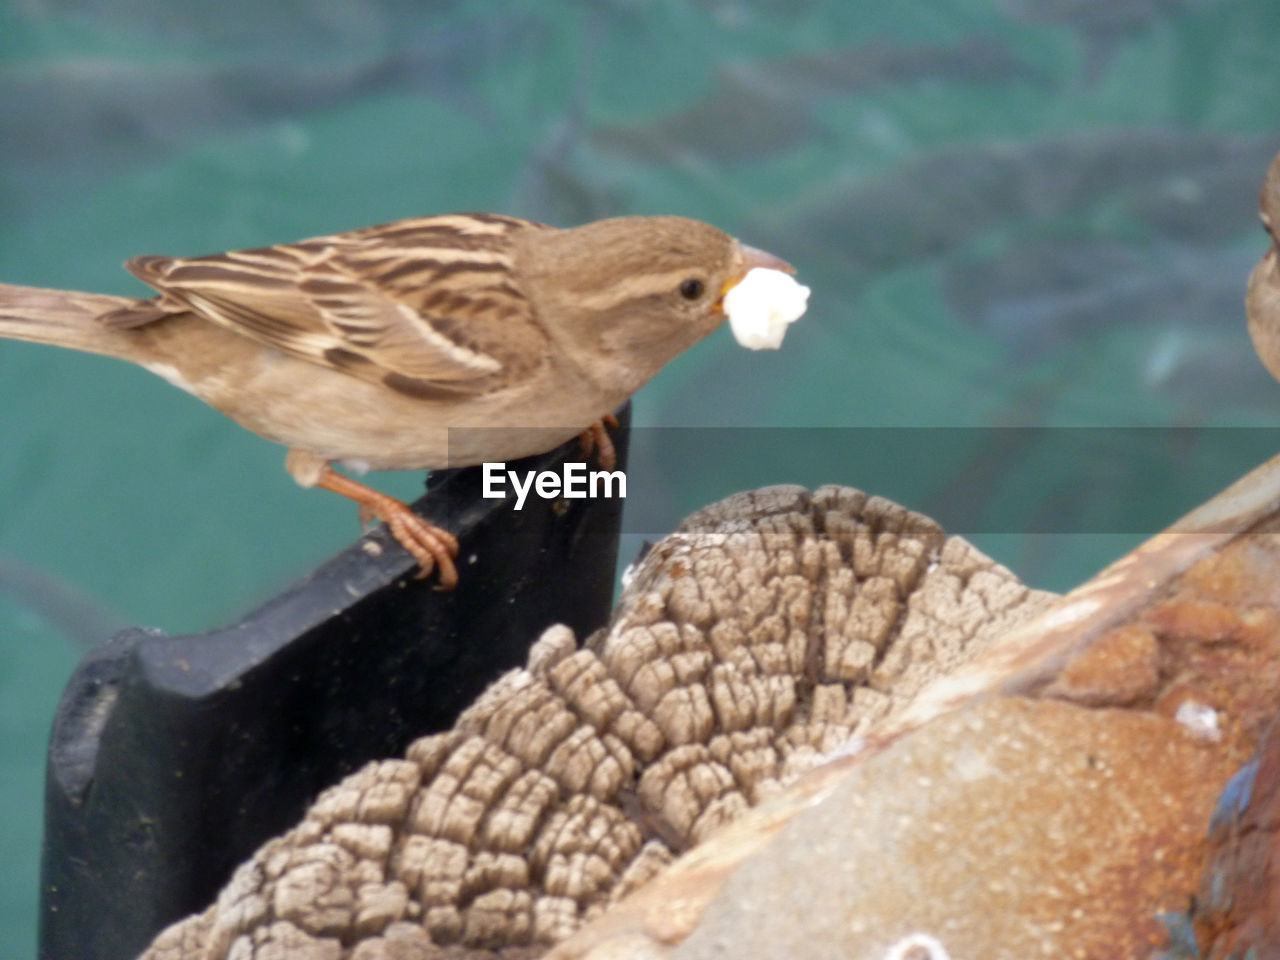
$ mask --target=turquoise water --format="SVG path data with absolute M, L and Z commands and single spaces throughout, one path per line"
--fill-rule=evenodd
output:
M 1275 91 L 1280 89 L 1280 7 L 1271 0 L 910 0 L 876 4 L 830 2 L 495 3 L 322 2 L 165 4 L 153 0 L 16 0 L 0 6 L 0 279 L 126 294 L 141 289 L 119 266 L 134 253 L 195 254 L 283 241 L 411 215 L 478 208 L 568 224 L 619 213 L 679 213 L 706 219 L 795 263 L 813 291 L 811 310 L 776 355 L 748 354 L 722 332 L 675 362 L 637 398 L 636 422 L 649 427 L 1251 426 L 1274 422 L 1280 391 L 1252 358 L 1240 307 L 1246 273 L 1264 247 L 1256 222 L 1257 185 L 1280 140 Z M 33 954 L 43 743 L 61 686 L 88 638 L 124 622 L 189 632 L 226 621 L 277 590 L 358 533 L 353 509 L 337 498 L 298 490 L 281 468 L 283 453 L 146 373 L 109 361 L 0 341 L 0 665 L 0 931 L 16 958 Z M 1170 521 L 1251 464 L 1189 450 L 1118 444 L 1082 475 L 1069 473 L 1051 432 L 1024 444 L 995 445 L 975 463 L 940 457 L 894 470 L 827 468 L 802 453 L 760 478 L 757 461 L 686 470 L 649 448 L 635 467 L 630 497 L 661 497 L 683 511 L 756 482 L 839 482 L 901 497 L 912 508 L 944 512 L 956 497 L 1019 505 L 1043 532 L 1031 537 L 998 522 L 966 532 L 1035 585 L 1066 590 L 1143 536 L 1122 520 L 1129 507 Z M 420 477 L 387 476 L 386 490 L 412 496 Z

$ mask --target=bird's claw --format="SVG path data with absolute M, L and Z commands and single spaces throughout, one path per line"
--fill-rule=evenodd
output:
M 386 507 L 380 512 L 391 534 L 419 563 L 418 579 L 426 578 L 436 569 L 439 574 L 439 590 L 454 590 L 458 582 L 458 575 L 454 561 L 459 549 L 458 540 L 447 531 L 431 524 L 413 512 L 407 505 L 394 500 L 396 507 Z
M 579 435 L 580 449 L 585 459 L 595 452 L 600 466 L 603 470 L 612 472 L 617 467 L 617 455 L 615 446 L 607 428 L 617 429 L 619 424 L 614 414 L 607 414 L 595 422 Z

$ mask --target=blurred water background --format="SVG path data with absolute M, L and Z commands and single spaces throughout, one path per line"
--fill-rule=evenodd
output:
M 408 216 L 463 210 L 498 210 L 567 225 L 614 214 L 675 213 L 702 218 L 794 262 L 813 291 L 810 311 L 777 354 L 748 354 L 722 332 L 678 360 L 637 397 L 635 421 L 644 427 L 771 428 L 758 443 L 707 459 L 663 429 L 639 434 L 629 497 L 679 514 L 759 482 L 845 482 L 938 516 L 966 516 L 963 532 L 1035 585 L 1065 590 L 1268 455 L 1268 433 L 1240 429 L 1274 424 L 1280 395 L 1249 349 L 1241 304 L 1246 274 L 1264 246 L 1256 221 L 1257 186 L 1280 141 L 1280 6 L 1272 0 L 683 0 L 545 0 L 537 5 L 485 0 L 224 0 L 218 4 L 140 0 L 10 0 L 0 3 L 0 278 L 12 282 L 122 293 L 142 292 L 119 264 L 134 253 L 197 254 L 277 242 Z M 357 534 L 355 510 L 335 496 L 298 490 L 282 468 L 283 453 L 148 374 L 111 361 L 0 341 L 0 897 L 0 956 L 34 953 L 43 753 L 49 722 L 63 683 L 85 646 L 124 622 L 192 632 L 230 620 L 288 583 Z M 421 477 L 386 475 L 383 489 L 414 497 Z M 1053 428 L 957 432 L 973 442 L 954 449 L 944 428 Z M 631 513 L 632 541 L 653 530 Z

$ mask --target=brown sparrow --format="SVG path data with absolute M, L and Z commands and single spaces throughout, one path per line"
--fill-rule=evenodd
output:
M 754 268 L 792 270 L 788 265 L 701 222 L 675 217 L 625 217 L 563 230 L 506 216 L 470 214 L 412 219 L 266 248 L 192 258 L 136 257 L 125 266 L 160 295 L 143 299 L 0 284 L 0 337 L 50 344 L 130 360 L 170 381 L 256 433 L 289 447 L 285 466 L 300 485 L 324 487 L 352 499 L 381 519 L 427 574 L 437 566 L 442 588 L 457 583 L 455 537 L 414 514 L 407 505 L 331 469 L 334 461 L 356 469 L 434 469 L 538 455 L 587 430 L 599 441 L 599 422 L 677 355 L 712 332 L 724 319 L 722 297 Z
M 1256 352 L 1269 372 L 1280 380 L 1280 265 L 1277 260 L 1280 246 L 1280 154 L 1270 165 L 1261 193 L 1260 216 L 1272 244 L 1250 275 L 1246 298 L 1247 325 Z

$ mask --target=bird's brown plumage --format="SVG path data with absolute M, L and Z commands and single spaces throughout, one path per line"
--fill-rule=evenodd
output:
M 168 379 L 255 432 L 290 447 L 289 468 L 299 483 L 337 488 L 328 462 L 342 461 L 376 469 L 434 468 L 516 458 L 548 450 L 608 414 L 674 357 L 710 333 L 723 320 L 719 297 L 753 267 L 781 264 L 704 223 L 675 217 L 616 218 L 564 230 L 511 217 L 474 214 L 417 218 L 271 247 L 200 257 L 137 257 L 127 268 L 159 293 L 149 300 L 0 285 L 0 336 L 65 346 L 131 360 Z
M 514 275 L 513 241 L 521 232 L 542 232 L 551 228 L 507 217 L 447 216 L 417 219 L 271 247 L 194 258 L 135 257 L 126 264 L 131 273 L 160 292 L 162 298 L 140 311 L 127 309 L 103 318 L 109 325 L 138 326 L 168 312 L 190 310 L 261 343 L 319 364 L 337 366 L 358 376 L 393 377 L 392 385 L 428 384 L 472 393 L 505 379 L 526 376 L 545 339 L 529 320 L 529 303 Z

